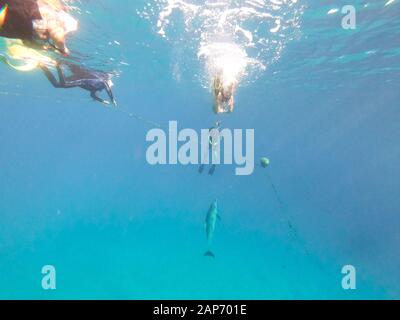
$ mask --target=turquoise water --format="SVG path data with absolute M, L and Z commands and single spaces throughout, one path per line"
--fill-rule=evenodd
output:
M 357 10 L 357 29 L 342 30 L 340 12 L 327 15 L 330 9 L 342 7 L 346 2 L 299 1 L 303 9 L 296 32 L 283 32 L 284 47 L 279 54 L 256 46 L 254 55 L 265 63 L 266 70 L 250 74 L 238 89 L 235 112 L 230 115 L 214 116 L 210 91 L 203 87 L 204 67 L 197 58 L 197 38 L 177 22 L 168 39 L 158 36 L 155 16 L 144 18 L 147 1 L 104 0 L 77 5 L 81 10 L 72 12 L 80 21 L 80 31 L 69 38 L 71 50 L 81 52 L 82 64 L 120 73 L 114 80 L 118 109 L 106 108 L 94 102 L 82 90 L 57 90 L 52 88 L 40 71 L 18 73 L 3 64 L 0 68 L 0 298 L 81 299 L 104 298 L 117 299 L 312 299 L 400 299 L 399 217 L 400 197 L 399 145 L 397 139 L 400 133 L 399 92 L 400 33 L 398 0 L 385 6 L 388 1 L 352 1 Z M 213 176 L 198 174 L 197 167 L 180 165 L 150 166 L 146 160 L 146 135 L 152 124 L 129 116 L 129 112 L 167 128 L 169 120 L 177 120 L 180 128 L 207 129 L 220 118 L 225 128 L 255 128 L 255 159 L 267 156 L 272 163 L 267 170 L 257 167 L 251 176 L 235 176 L 232 165 L 219 166 Z M 203 221 L 214 198 L 219 200 L 222 220 L 217 223 L 213 247 L 216 259 L 202 256 L 207 247 Z M 343 265 L 352 264 L 357 269 L 357 289 L 345 291 L 341 286 Z M 53 265 L 57 272 L 57 290 L 44 291 L 41 286 L 43 265 Z M 297 235 L 288 227 L 287 219 L 296 228 Z M 148 1 L 156 16 L 158 6 Z M 283 204 L 278 203 L 273 184 Z M 170 21 L 180 21 L 178 13 Z

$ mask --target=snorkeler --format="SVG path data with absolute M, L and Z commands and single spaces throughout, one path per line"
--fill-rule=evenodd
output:
M 209 150 L 209 154 L 206 154 L 204 159 L 200 166 L 198 171 L 200 174 L 204 172 L 205 165 L 208 161 L 208 156 L 211 152 L 212 157 L 212 161 L 214 159 L 218 159 L 218 150 L 220 141 L 220 137 L 219 135 L 220 131 L 221 121 L 217 121 L 213 127 L 209 129 L 209 139 L 208 137 L 209 146 L 208 144 Z M 209 171 L 209 175 L 213 175 L 215 171 L 216 167 L 216 163 L 213 163 L 210 168 Z
M 236 83 L 231 83 L 225 86 L 222 80 L 220 75 L 215 77 L 213 85 L 214 93 L 214 112 L 217 114 L 230 112 L 234 112 L 234 95 L 237 86 Z
M 86 69 L 72 63 L 63 62 L 63 64 L 67 66 L 71 74 L 69 77 L 65 77 L 64 71 L 59 63 L 56 64 L 57 74 L 58 72 L 59 82 L 45 64 L 40 64 L 40 67 L 43 71 L 48 79 L 55 88 L 72 88 L 79 87 L 90 92 L 92 98 L 96 101 L 106 104 L 113 104 L 115 107 L 117 104 L 115 100 L 111 89 L 113 85 L 110 74 L 101 71 Z M 101 90 L 106 90 L 110 100 L 108 101 L 101 98 L 97 95 Z
M 65 41 L 66 36 L 69 32 L 77 30 L 78 24 L 76 20 L 66 12 L 64 6 L 57 0 L 0 0 L 0 36 L 15 39 L 21 39 L 26 45 L 40 47 L 46 49 L 52 48 L 57 51 L 65 55 L 69 55 L 69 51 L 66 46 Z

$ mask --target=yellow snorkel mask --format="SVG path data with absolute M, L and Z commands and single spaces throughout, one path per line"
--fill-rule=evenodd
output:
M 7 50 L 7 59 L 3 57 L 3 61 L 12 68 L 18 71 L 25 72 L 31 71 L 37 68 L 42 64 L 49 66 L 53 66 L 56 64 L 54 60 L 29 47 L 25 46 L 21 40 L 14 40 L 6 39 L 5 42 Z

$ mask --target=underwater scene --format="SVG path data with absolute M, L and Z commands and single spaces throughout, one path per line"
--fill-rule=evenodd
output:
M 0 0 L 0 299 L 256 299 L 346 299 L 400 299 L 400 165 L 400 0 L 53 0 Z

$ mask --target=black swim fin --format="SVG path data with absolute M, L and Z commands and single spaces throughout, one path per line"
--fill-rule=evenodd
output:
M 204 169 L 204 164 L 200 165 L 200 166 L 198 170 L 199 174 L 203 173 Z
M 210 251 L 207 251 L 204 255 L 204 256 L 209 257 L 215 258 L 215 256 L 213 252 L 209 250 Z
M 209 171 L 209 175 L 213 175 L 215 171 L 216 167 L 216 165 L 212 165 L 212 166 Z

